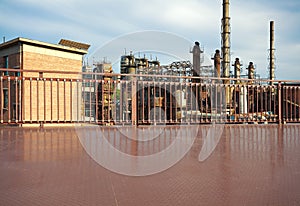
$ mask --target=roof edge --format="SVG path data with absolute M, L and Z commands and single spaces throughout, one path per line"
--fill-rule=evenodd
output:
M 40 47 L 53 48 L 59 50 L 67 51 L 75 53 L 78 53 L 83 55 L 88 53 L 88 51 L 86 50 L 76 48 L 62 45 L 49 43 L 41 41 L 35 40 L 30 39 L 21 37 L 17 37 L 17 38 L 10 40 L 1 44 L 0 45 L 0 49 L 3 48 L 8 47 L 11 45 L 17 44 L 19 42 L 26 43 L 28 44 L 42 46 Z

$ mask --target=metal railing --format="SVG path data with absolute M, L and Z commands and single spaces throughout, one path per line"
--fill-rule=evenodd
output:
M 60 72 L 32 70 L 0 69 L 0 124 L 53 123 L 92 123 L 104 125 L 120 124 L 125 125 L 132 125 L 151 124 L 155 125 L 168 124 L 196 124 L 216 122 L 229 123 L 283 123 L 300 122 L 300 81 L 272 81 L 257 79 L 198 78 L 185 76 L 150 75 L 140 75 L 97 73 Z M 223 84 L 225 79 L 228 84 Z

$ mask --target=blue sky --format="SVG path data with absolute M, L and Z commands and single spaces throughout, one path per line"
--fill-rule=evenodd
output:
M 17 37 L 23 37 L 52 43 L 56 43 L 63 38 L 91 44 L 89 54 L 91 55 L 109 42 L 125 34 L 149 30 L 168 32 L 179 36 L 191 42 L 191 46 L 194 41 L 198 40 L 204 48 L 207 55 L 211 56 L 216 49 L 220 48 L 221 6 L 222 0 L 154 0 L 150 1 L 142 0 L 131 1 L 119 0 L 91 0 L 87 1 L 69 0 L 60 1 L 56 0 L 1 0 L 0 7 L 0 25 L 1 37 L 5 36 L 7 40 Z M 276 78 L 300 80 L 300 68 L 299 64 L 300 44 L 300 0 L 272 0 L 231 0 L 230 5 L 231 27 L 231 42 L 232 62 L 237 56 L 241 59 L 245 67 L 253 60 L 259 74 L 263 77 L 267 76 L 269 37 L 269 21 L 274 19 L 275 23 L 276 69 Z M 187 54 L 190 48 L 186 47 Z

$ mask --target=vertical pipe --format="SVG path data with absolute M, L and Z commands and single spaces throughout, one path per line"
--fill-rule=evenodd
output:
M 165 83 L 164 82 L 165 88 L 164 100 L 165 106 L 164 104 L 165 108 L 164 110 L 165 114 L 165 125 L 167 122 L 167 84 Z
M 31 76 L 29 82 L 30 80 L 30 92 L 29 90 L 30 96 L 29 101 L 30 109 L 29 107 L 30 111 L 30 123 L 32 123 L 32 79 Z
M 47 113 L 46 108 L 46 103 L 47 105 L 46 100 L 46 80 L 45 77 L 43 83 L 44 81 L 44 121 L 46 124 L 46 111 Z
M 3 105 L 4 107 L 3 98 L 4 98 L 3 95 L 3 78 L 4 77 L 0 76 L 0 121 L 2 124 L 4 119 L 3 116 Z
M 160 103 L 162 102 L 160 102 L 162 94 L 161 93 L 161 87 L 162 89 L 161 84 L 160 82 L 158 83 L 159 87 L 159 98 L 158 99 L 159 109 L 160 107 L 159 112 L 159 123 L 161 123 L 161 119 L 162 121 L 161 117 L 162 113 L 161 115 L 161 109 L 162 105 Z
M 292 97 L 292 91 L 293 87 L 289 87 L 289 91 L 288 89 L 289 93 L 288 92 L 289 102 L 286 103 L 290 103 L 289 118 L 290 121 L 292 121 L 293 110 Z
M 96 78 L 95 83 L 95 121 L 97 125 L 98 123 L 98 95 L 99 97 L 98 90 L 98 81 Z
M 91 90 L 92 80 L 89 80 L 89 120 L 91 124 L 92 116 L 92 91 Z
M 79 122 L 80 108 L 79 104 L 80 106 L 79 97 L 80 99 L 79 94 L 79 79 L 77 79 L 76 82 L 76 100 L 77 98 L 76 102 L 77 101 L 76 105 L 76 109 L 77 123 Z
M 15 102 L 15 109 L 14 107 L 15 111 L 15 122 L 17 123 L 19 118 L 18 117 L 18 77 L 15 77 L 15 99 L 16 97 Z
M 298 121 L 300 121 L 300 106 L 299 108 L 300 102 L 300 89 L 298 86 L 297 88 L 297 92 L 298 90 L 296 100 L 299 100 L 296 102 L 298 105 Z
M 153 83 L 153 101 L 152 99 L 153 105 L 153 124 L 156 125 L 156 108 L 155 104 L 156 94 L 156 85 L 154 80 Z
M 276 121 L 276 119 L 273 115 L 277 114 L 276 113 L 276 108 L 277 102 L 275 96 L 276 98 L 275 93 L 273 93 L 273 91 L 275 91 L 276 90 L 274 84 L 272 87 L 272 96 L 273 105 L 272 116 L 272 120 L 275 121 Z
M 132 83 L 131 100 L 131 112 L 132 112 L 131 114 L 132 126 L 137 126 L 137 81 L 135 76 L 133 76 L 132 79 L 133 79 Z
M 37 94 L 36 98 L 37 104 L 37 111 L 36 109 L 37 115 L 36 114 L 37 119 L 37 122 L 39 122 L 39 115 L 40 107 L 39 109 L 40 105 L 39 102 L 40 104 L 39 99 L 39 79 L 38 77 L 36 81 L 37 83 L 37 87 L 36 88 Z
M 223 61 L 222 60 L 223 77 L 228 78 L 229 78 L 230 66 L 230 26 L 229 7 L 229 0 L 223 0 L 223 8 L 222 27 L 222 45 L 221 45 Z M 226 103 L 228 107 L 230 104 L 230 92 L 228 88 L 226 91 Z M 225 80 L 224 82 L 225 84 L 229 84 L 229 80 Z
M 82 79 L 82 93 L 83 105 L 82 110 L 83 108 L 83 121 L 84 123 L 86 118 L 85 117 L 85 113 L 86 107 L 85 109 L 86 99 L 86 93 L 85 88 L 86 90 L 86 84 L 87 86 L 85 79 Z
M 150 95 L 151 91 L 151 83 L 149 82 L 148 86 L 148 90 L 147 95 L 148 95 L 148 99 L 147 114 L 148 112 L 147 120 L 149 124 L 151 121 L 151 112 L 150 114 L 151 108 L 151 102 L 150 97 L 151 99 L 151 93 Z
M 142 123 L 145 123 L 145 91 L 144 87 L 145 89 L 144 82 L 143 80 L 142 85 L 142 100 L 141 98 L 142 104 Z
M 25 82 L 23 78 L 20 78 L 19 85 L 19 101 L 18 99 L 19 103 L 19 120 L 22 121 L 23 119 L 24 103 L 23 99 L 22 101 L 22 96 L 24 96 L 24 90 L 22 86 L 24 83 Z M 23 46 L 21 43 L 20 50 L 20 69 L 22 72 L 23 68 Z M 20 71 L 20 76 L 23 77 L 23 72 L 21 73 Z
M 277 99 L 278 103 L 278 123 L 281 124 L 282 124 L 282 96 L 281 98 L 282 93 L 281 86 L 281 82 L 278 82 L 278 101 Z
M 270 73 L 270 80 L 273 80 L 275 79 L 275 45 L 274 41 L 275 43 L 274 34 L 274 21 L 270 21 L 270 55 L 269 53 L 270 57 L 270 63 L 269 61 L 270 67 L 269 69 L 271 70 L 269 71 Z M 270 81 L 270 84 L 274 84 L 272 83 L 274 82 Z
M 173 104 L 172 106 L 173 102 L 173 97 L 172 88 L 172 84 L 173 83 L 169 82 L 170 93 L 169 97 L 170 99 L 169 106 L 170 110 L 169 108 L 170 114 L 170 123 L 174 122 L 173 121 L 173 110 L 172 112 L 173 108 Z
M 198 112 L 199 110 L 201 114 L 201 111 L 199 107 L 199 102 L 201 105 L 201 101 L 199 101 L 199 94 L 198 89 L 198 85 L 196 82 L 195 86 L 196 98 L 195 104 L 197 105 L 195 105 L 196 111 L 195 119 L 197 124 L 198 123 L 197 119 L 198 121 Z
M 101 98 L 102 96 L 101 103 L 101 115 L 102 125 L 104 125 L 104 118 L 105 120 L 104 111 L 104 107 L 105 109 L 104 105 L 105 103 L 104 88 L 104 79 L 102 79 L 101 82 Z
M 117 96 L 116 93 L 117 95 L 118 85 L 118 80 L 115 80 L 114 83 L 114 88 L 113 86 L 114 90 L 113 94 L 114 98 L 113 102 L 114 104 L 114 110 L 112 114 L 113 116 L 113 121 L 116 122 L 117 118 L 117 111 L 116 113 L 117 109 L 117 103 L 116 105 L 117 100 Z
M 60 108 L 58 107 L 60 107 L 59 103 L 60 105 L 59 97 L 60 99 L 59 92 L 59 79 L 57 79 L 57 122 L 59 122 L 59 118 Z
M 19 81 L 18 80 L 19 84 L 18 83 L 19 91 L 19 95 L 18 102 L 19 108 L 18 106 L 19 112 L 19 121 L 22 121 L 23 120 L 22 115 L 23 117 L 22 110 L 24 102 L 23 100 L 22 102 L 22 95 L 23 91 L 22 89 L 22 85 L 24 81 L 22 81 L 22 78 L 23 77 L 21 77 Z M 24 76 L 22 74 L 21 74 L 21 76 Z
M 200 107 L 200 124 L 202 122 L 203 118 L 203 106 L 202 102 L 203 104 L 202 100 L 203 96 L 202 98 L 202 84 L 200 84 L 199 87 L 198 91 L 199 95 Z M 198 86 L 197 87 L 198 89 Z
M 70 122 L 73 122 L 72 119 L 73 105 L 72 100 L 73 96 L 72 91 L 73 87 L 72 89 L 72 78 L 70 81 Z
M 120 123 L 123 123 L 124 122 L 123 113 L 123 86 L 122 82 L 123 83 L 121 79 L 120 82 L 120 97 L 119 112 L 120 110 L 119 115 Z
M 8 78 L 8 123 L 12 122 L 11 121 L 11 90 L 10 92 L 11 87 L 11 83 L 10 76 Z
M 64 122 L 66 122 L 66 80 L 65 78 L 63 83 L 64 97 Z
M 108 103 L 107 108 L 107 121 L 109 125 L 110 123 L 110 118 L 112 117 L 110 117 L 111 101 L 111 81 L 109 78 L 107 81 L 108 86 L 106 87 L 108 88 L 107 95 L 107 105 Z
M 233 85 L 234 91 L 233 89 L 234 93 L 233 94 L 234 106 L 235 104 L 234 109 L 234 119 L 231 120 L 233 121 L 237 121 L 237 110 L 236 105 L 239 106 L 239 102 L 237 102 L 237 86 L 235 85 Z M 240 113 L 239 111 L 238 113 Z
M 50 121 L 52 124 L 53 118 L 53 80 L 51 77 L 50 82 Z

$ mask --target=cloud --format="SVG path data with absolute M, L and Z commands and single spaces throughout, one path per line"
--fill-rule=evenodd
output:
M 48 42 L 58 42 L 60 38 L 67 38 L 91 44 L 90 53 L 92 53 L 99 47 L 119 36 L 129 33 L 147 30 L 167 31 L 184 37 L 192 42 L 196 40 L 200 41 L 208 55 L 212 54 L 216 48 L 220 48 L 221 17 L 222 13 L 221 1 L 195 0 L 167 0 L 163 1 L 157 0 L 150 1 L 142 0 L 137 1 L 115 0 L 93 0 L 89 1 L 67 0 L 63 1 L 55 0 L 46 0 L 42 1 L 34 0 L 5 0 L 0 4 L 1 14 L 0 12 L 1 33 L 5 36 L 22 36 Z M 300 75 L 295 70 L 298 64 L 298 58 L 300 38 L 299 34 L 300 30 L 300 4 L 298 0 L 278 1 L 257 0 L 251 1 L 241 0 L 239 1 L 230 1 L 232 62 L 237 55 L 246 65 L 250 61 L 255 62 L 262 76 L 266 76 L 268 64 L 267 60 L 269 43 L 269 20 L 275 20 L 275 39 L 277 62 L 277 77 L 295 78 L 300 79 Z

